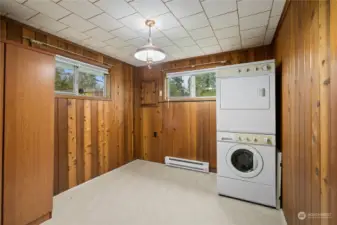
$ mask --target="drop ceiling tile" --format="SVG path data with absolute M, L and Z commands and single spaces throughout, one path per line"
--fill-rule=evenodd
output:
M 171 56 L 176 59 L 182 59 L 188 57 L 185 52 L 181 51 L 179 52 L 171 53 Z
M 279 21 L 280 20 L 280 16 L 273 16 L 275 17 L 270 17 L 268 27 L 268 29 L 276 29 Z
M 140 47 L 146 44 L 147 42 L 148 41 L 144 38 L 140 37 L 132 39 L 126 41 L 126 43 L 130 43 L 128 44 L 138 47 Z
M 113 17 L 117 19 L 130 15 L 136 12 L 130 5 L 123 0 L 100 0 L 94 3 L 94 4 L 101 8 L 103 10 L 107 13 Z
M 255 1 L 249 0 L 243 0 L 238 2 L 238 10 L 240 19 L 242 17 L 243 17 L 271 10 L 273 2 L 273 0 L 253 0 Z
M 109 46 L 104 46 L 106 47 L 102 48 L 102 52 L 108 55 L 113 56 L 117 55 L 119 51 L 120 50 L 112 46 L 107 45 Z
M 218 39 L 222 39 L 227 38 L 240 36 L 239 29 L 239 27 L 237 26 L 232 26 L 234 27 L 230 27 L 217 30 L 214 31 L 215 35 Z
M 138 37 L 138 34 L 130 29 L 131 28 L 123 27 L 118 29 L 117 29 L 110 32 L 112 34 L 115 36 L 116 36 L 124 40 L 127 40 L 132 39 Z
M 223 52 L 227 52 L 236 50 L 241 49 L 241 44 L 237 45 L 225 46 L 226 45 L 221 46 Z
M 120 50 L 120 54 L 126 56 L 124 55 L 128 56 L 131 56 L 132 58 L 137 49 L 135 46 L 129 45 L 131 46 L 127 46 L 119 49 Z
M 243 39 L 242 42 L 242 47 L 244 48 L 248 48 L 255 47 L 263 45 L 264 37 L 265 36 L 260 36 L 262 37 L 256 37 L 248 39 Z
M 152 18 L 159 15 L 169 12 L 169 10 L 161 0 L 135 0 L 129 3 L 143 16 L 148 19 Z
M 266 27 L 260 27 L 258 28 L 252 28 L 254 29 L 245 30 L 241 31 L 241 38 L 243 39 L 247 39 L 255 37 L 259 37 L 264 36 L 266 31 Z
M 9 15 L 13 18 L 17 18 L 20 20 L 25 20 L 30 18 L 38 13 L 38 12 L 25 6 L 25 5 L 20 4 L 12 0 L 1 0 L 0 3 L 0 11 L 4 13 L 9 13 Z
M 87 45 L 93 48 L 101 48 L 106 46 L 107 44 L 98 40 L 97 40 L 93 38 L 88 38 L 90 39 L 86 39 L 81 42 L 85 47 Z
M 85 34 L 99 41 L 105 41 L 110 39 L 114 37 L 112 34 L 98 27 L 95 28 L 85 32 Z
M 21 4 L 25 2 L 27 0 L 17 0 L 15 1 Z
M 31 21 L 30 20 L 18 19 L 19 18 L 11 14 L 7 14 L 9 15 L 6 15 L 6 17 L 10 18 L 19 22 L 35 28 L 40 29 L 42 30 L 42 26 L 39 24 L 34 23 Z M 53 33 L 55 33 L 54 30 Z
M 233 12 L 218 16 L 214 17 L 213 17 L 209 19 L 211 24 L 214 30 L 215 29 L 219 29 L 228 27 L 235 26 L 239 24 L 237 11 Z
M 276 29 L 269 29 L 268 31 L 267 29 L 266 35 L 264 40 L 264 44 L 267 45 L 271 44 L 272 41 L 275 33 Z
M 189 1 L 183 0 L 172 0 L 174 1 L 167 2 L 166 5 L 177 18 L 181 18 L 189 16 L 203 11 L 202 7 L 199 1 L 200 0 L 187 0 Z
M 203 47 L 202 49 L 205 54 L 213 54 L 218 53 L 222 51 L 221 47 L 218 45 L 213 45 L 215 46 L 211 46 Z
M 240 37 L 233 37 L 229 38 L 218 40 L 220 45 L 223 50 L 225 49 L 229 49 L 233 47 L 234 46 L 242 45 L 241 44 Z
M 208 20 L 205 14 L 204 13 L 201 13 L 194 15 L 182 18 L 183 19 L 180 19 L 181 24 L 188 30 L 192 30 L 203 27 L 208 26 L 209 24 Z
M 174 42 L 177 46 L 181 47 L 185 47 L 194 45 L 196 44 L 193 39 L 189 37 L 185 37 L 185 38 L 174 40 Z
M 104 42 L 106 43 L 117 49 L 122 47 L 129 46 L 130 44 L 121 39 L 117 37 L 112 39 L 111 39 L 107 41 Z
M 185 29 L 182 27 L 175 27 L 177 28 L 173 28 L 168 30 L 164 30 L 163 32 L 166 36 L 172 40 L 181 39 L 181 38 L 188 37 L 189 36 Z
M 170 40 L 166 37 L 162 37 L 158 38 L 153 38 L 153 41 L 154 45 L 155 45 L 162 48 L 163 47 L 169 46 L 173 45 L 172 41 Z
M 196 40 L 205 38 L 210 37 L 214 35 L 213 32 L 212 28 L 209 26 L 201 28 L 200 28 L 190 31 L 189 32 L 193 39 Z
M 286 0 L 274 0 L 272 8 L 271 15 L 270 15 L 271 17 L 279 15 L 279 16 L 282 15 L 283 9 L 286 2 Z
M 195 45 L 194 46 L 184 47 L 182 49 L 185 54 L 190 57 L 198 56 L 203 55 L 204 55 L 204 52 L 198 47 L 200 46 Z
M 152 38 L 159 38 L 164 36 L 162 32 L 161 32 L 157 29 L 155 27 L 153 28 L 152 28 L 151 32 Z M 146 28 L 138 31 L 139 36 L 146 38 L 150 37 L 149 36 L 149 28 Z
M 270 12 L 268 11 L 266 12 L 257 14 L 241 18 L 240 19 L 240 28 L 241 30 L 245 30 L 254 28 L 258 27 L 265 26 L 268 24 L 269 16 Z
M 62 0 L 62 1 L 58 3 L 60 5 L 66 9 L 80 16 L 85 19 L 87 19 L 102 13 L 102 10 L 88 1 L 78 0 Z
M 30 8 L 49 16 L 50 17 L 56 20 L 57 20 L 70 14 L 71 12 L 67 10 L 55 3 L 49 0 L 42 0 L 44 1 L 38 0 L 29 0 L 23 4 L 27 6 Z
M 109 14 L 104 13 L 99 15 L 98 15 L 90 19 L 89 20 L 89 21 L 97 26 L 98 26 L 107 31 L 110 31 L 118 28 L 123 27 L 123 24 L 121 23 L 117 20 L 108 15 Z
M 52 31 L 55 32 L 59 31 L 66 28 L 67 26 L 49 17 L 42 14 L 39 14 L 29 19 L 29 21 L 39 25 L 43 27 L 47 28 Z
M 218 43 L 217 39 L 214 37 L 209 37 L 211 38 L 207 38 L 199 40 L 196 41 L 199 46 L 201 47 L 205 47 L 210 46 L 217 45 Z
M 168 54 L 171 54 L 169 55 L 176 53 L 180 53 L 181 51 L 181 49 L 174 45 L 165 47 L 161 48 Z
M 74 14 L 72 14 L 68 16 L 63 18 L 60 20 L 59 21 L 81 32 L 83 32 L 91 29 L 95 27 L 94 25 L 80 17 Z
M 122 23 L 126 26 L 136 31 L 139 30 L 148 28 L 147 27 L 145 24 L 145 20 L 139 13 L 135 13 L 135 14 L 130 15 L 119 20 Z
M 72 28 L 68 27 L 68 28 L 62 30 L 57 33 L 57 35 L 61 35 L 63 37 L 70 39 L 79 40 L 83 40 L 89 38 L 89 36 L 87 36 L 87 35 L 77 31 L 78 30 L 76 30 Z
M 156 22 L 155 27 L 159 29 L 160 30 L 165 30 L 180 26 L 180 24 L 177 20 L 171 13 L 169 13 L 161 15 L 156 18 L 155 19 Z
M 202 2 L 202 5 L 206 13 L 209 18 L 237 10 L 237 4 L 236 0 L 206 0 Z

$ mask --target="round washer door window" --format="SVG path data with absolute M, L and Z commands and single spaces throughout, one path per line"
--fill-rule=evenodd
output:
M 250 146 L 246 145 L 234 145 L 228 152 L 226 158 L 227 164 L 232 170 L 236 175 L 245 178 L 251 178 L 256 176 L 262 171 L 263 165 L 263 160 L 261 156 L 256 149 Z

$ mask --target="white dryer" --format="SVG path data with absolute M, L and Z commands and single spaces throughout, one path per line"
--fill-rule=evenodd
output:
M 217 132 L 217 175 L 217 185 L 219 194 L 257 203 L 274 207 L 277 207 L 276 184 L 276 160 L 275 139 L 275 135 L 264 135 L 240 133 Z
M 268 61 L 263 61 L 230 66 L 218 67 L 216 78 L 216 88 L 217 92 L 216 96 L 217 112 L 217 131 L 254 133 L 267 134 L 276 134 L 275 109 L 275 67 L 274 60 L 266 60 Z

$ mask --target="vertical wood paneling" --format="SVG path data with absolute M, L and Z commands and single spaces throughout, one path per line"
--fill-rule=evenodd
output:
M 91 118 L 91 101 L 89 100 L 84 100 L 84 180 L 87 181 L 91 179 L 92 177 L 92 164 L 93 166 L 92 159 L 92 141 Z
M 71 188 L 77 185 L 77 150 L 76 129 L 76 100 L 74 99 L 69 99 L 68 102 L 68 171 L 69 175 L 68 180 L 69 184 L 69 188 Z
M 4 123 L 3 119 L 4 99 L 4 81 L 5 59 L 5 46 L 1 41 L 0 44 L 0 143 L 3 143 L 3 127 Z M 3 166 L 3 144 L 0 144 L 0 179 L 2 182 Z M 2 205 L 1 203 L 0 206 L 0 221 L 2 221 Z M 0 202 L 2 203 L 2 194 L 0 194 Z M 2 185 L 0 185 L 0 193 L 2 193 Z
M 109 143 L 111 143 L 110 138 L 111 140 L 111 122 L 110 118 L 111 108 L 110 110 L 111 105 L 110 102 L 105 101 L 103 106 L 104 110 L 104 112 L 103 119 L 105 124 L 104 127 L 104 137 L 103 156 L 103 170 L 104 172 L 108 172 L 109 170 Z
M 91 101 L 91 140 L 92 146 L 91 144 L 92 158 L 92 178 L 93 178 L 99 175 L 99 169 L 98 171 L 99 166 L 98 147 L 98 102 L 96 101 Z
M 103 174 L 104 172 L 104 144 L 105 146 L 104 139 L 105 124 L 104 117 L 104 102 L 100 101 L 98 101 L 98 111 L 97 109 L 98 117 L 98 168 L 99 174 Z
M 83 183 L 84 181 L 84 100 L 82 100 L 78 99 L 77 101 L 76 99 L 76 161 L 77 181 L 77 185 Z
M 56 98 L 54 101 L 54 109 L 55 107 L 54 114 L 54 194 L 55 196 L 58 192 L 59 188 L 59 149 L 58 151 L 59 147 L 58 128 L 59 130 L 58 123 L 58 102 Z

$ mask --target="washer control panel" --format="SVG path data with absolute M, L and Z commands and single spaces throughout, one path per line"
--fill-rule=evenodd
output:
M 232 142 L 252 144 L 261 145 L 266 145 L 275 146 L 276 144 L 276 140 L 275 135 L 254 134 L 244 133 L 237 133 L 221 132 L 217 132 L 217 140 L 220 141 Z
M 228 77 L 241 75 L 242 76 L 254 76 L 265 75 L 276 72 L 275 71 L 275 61 L 273 60 L 268 60 L 264 61 L 250 63 L 247 63 L 236 65 L 220 67 L 217 67 L 218 69 L 217 77 Z

